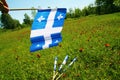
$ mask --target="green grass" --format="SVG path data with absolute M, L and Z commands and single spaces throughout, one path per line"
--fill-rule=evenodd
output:
M 58 56 L 58 65 L 60 65 L 66 55 L 70 55 L 69 56 L 68 62 L 70 62 L 73 58 L 77 56 L 78 58 L 71 68 L 67 70 L 65 74 L 61 77 L 61 80 L 120 80 L 120 28 L 120 13 L 116 13 L 114 14 L 105 15 L 97 16 L 89 16 L 77 19 L 67 19 L 65 22 L 62 33 L 63 41 L 61 42 L 59 46 L 34 52 L 35 53 L 30 53 L 29 50 L 30 44 L 31 44 L 29 39 L 30 33 L 30 28 L 25 28 L 21 30 L 13 31 L 0 32 L 0 80 L 50 80 L 52 79 L 53 71 L 53 65 L 55 56 Z M 109 46 L 105 46 L 106 43 Z

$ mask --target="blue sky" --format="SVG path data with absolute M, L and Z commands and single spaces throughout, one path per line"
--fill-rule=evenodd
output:
M 9 6 L 9 8 L 29 8 L 33 7 L 38 8 L 39 5 L 41 9 L 42 8 L 45 9 L 49 7 L 53 8 L 57 8 L 55 7 L 60 8 L 68 8 L 66 9 L 73 8 L 78 8 L 83 9 L 84 7 L 89 5 L 90 4 L 94 4 L 95 0 L 6 0 Z M 25 12 L 26 13 L 31 17 L 31 11 L 10 11 L 9 13 L 12 17 L 13 18 L 18 20 L 22 23 L 24 16 Z

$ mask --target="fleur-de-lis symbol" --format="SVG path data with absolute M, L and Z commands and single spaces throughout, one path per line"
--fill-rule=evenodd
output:
M 59 21 L 62 17 L 63 18 L 62 14 L 61 14 L 57 17 L 58 19 Z
M 43 19 L 44 20 L 46 19 L 42 16 L 41 16 L 37 19 L 40 23 Z

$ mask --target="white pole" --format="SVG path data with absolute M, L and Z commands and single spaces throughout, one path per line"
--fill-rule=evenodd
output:
M 34 8 L 10 8 L 9 11 L 15 11 L 28 10 L 48 10 L 46 9 Z M 56 10 L 58 8 L 55 8 L 51 10 Z M 48 9 L 50 9 L 49 7 Z
M 56 72 L 57 62 L 58 58 L 56 57 L 55 56 L 54 67 L 53 76 L 53 80 L 55 79 L 56 75 L 55 76 Z
M 38 8 L 10 8 L 9 11 L 14 11 L 27 10 L 41 10 Z

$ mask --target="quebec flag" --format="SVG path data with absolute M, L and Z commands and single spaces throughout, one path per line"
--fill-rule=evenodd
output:
M 32 28 L 30 36 L 31 43 L 30 52 L 32 52 L 43 49 L 55 46 L 59 45 L 57 44 L 62 41 L 61 30 L 62 32 L 62 27 L 64 23 L 64 20 L 66 16 L 66 8 L 58 8 L 56 9 L 52 9 L 38 10 L 38 13 L 36 15 L 32 25 Z

